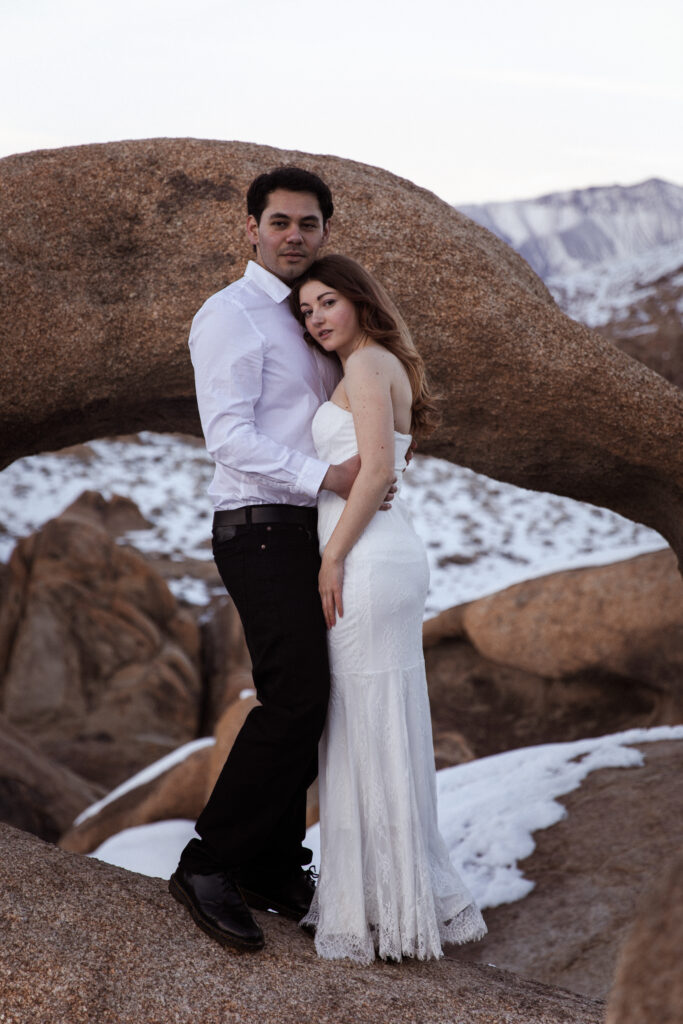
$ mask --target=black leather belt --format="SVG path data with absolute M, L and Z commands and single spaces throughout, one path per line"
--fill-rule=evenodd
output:
M 289 523 L 302 525 L 315 530 L 317 522 L 317 508 L 309 507 L 276 504 L 264 505 L 247 506 L 231 510 L 218 510 L 214 512 L 213 525 L 217 527 L 255 523 L 261 524 L 278 523 Z

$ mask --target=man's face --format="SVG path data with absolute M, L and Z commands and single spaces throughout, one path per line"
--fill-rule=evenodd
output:
M 258 223 L 252 214 L 247 217 L 247 232 L 249 239 L 257 248 L 257 263 L 289 285 L 306 270 L 316 258 L 319 250 L 329 236 L 329 222 L 323 226 L 323 218 L 317 198 L 313 193 L 288 191 L 284 189 L 277 189 L 269 195 L 267 204 Z

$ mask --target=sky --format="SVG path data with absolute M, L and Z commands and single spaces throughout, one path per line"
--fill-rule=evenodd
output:
M 379 166 L 411 180 L 455 204 L 529 197 L 559 190 L 663 178 L 683 185 L 683 61 L 683 4 L 678 0 L 581 0 L 557 4 L 544 0 L 336 0 L 96 0 L 2 0 L 0 7 L 0 157 L 23 151 L 121 139 L 167 136 L 238 140 L 343 157 Z

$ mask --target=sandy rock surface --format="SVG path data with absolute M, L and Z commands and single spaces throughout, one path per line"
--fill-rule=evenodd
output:
M 267 948 L 258 954 L 235 955 L 219 946 L 194 926 L 185 910 L 171 899 L 164 883 L 58 850 L 7 826 L 0 826 L 0 995 L 5 1024 L 48 1022 L 129 1024 L 233 1024 L 256 1021 L 266 1024 L 453 1024 L 599 1024 L 603 1019 L 603 1003 L 519 978 L 503 971 L 464 963 L 453 956 L 438 962 L 362 967 L 318 960 L 310 939 L 292 923 L 269 914 L 257 914 L 266 934 Z
M 683 771 L 683 744 L 680 740 L 641 745 L 645 765 L 626 769 L 604 769 L 591 773 L 579 788 L 560 800 L 568 810 L 567 817 L 547 830 L 534 833 L 536 849 L 520 866 L 526 876 L 535 882 L 535 889 L 521 901 L 485 911 L 489 934 L 478 944 L 464 948 L 458 955 L 477 963 L 494 963 L 517 974 L 599 998 L 608 996 L 619 951 L 639 909 L 643 897 L 683 845 L 681 778 Z M 663 942 L 667 953 L 661 957 L 662 971 L 680 945 L 673 931 L 669 930 Z M 637 1024 L 660 1024 L 658 1017 L 641 1017 Z M 680 883 L 671 896 L 680 899 Z M 658 972 L 653 958 L 649 959 L 655 976 Z
M 177 139 L 152 139 L 20 154 L 0 160 L 0 284 L 4 297 L 4 358 L 0 367 L 0 465 L 25 454 L 102 436 L 148 429 L 197 431 L 196 407 L 186 339 L 192 316 L 206 297 L 240 275 L 250 252 L 244 237 L 244 193 L 255 174 L 282 162 L 299 162 L 321 173 L 332 186 L 337 209 L 330 248 L 355 256 L 379 275 L 402 307 L 443 397 L 444 426 L 424 449 L 494 477 L 604 505 L 658 529 L 681 555 L 683 548 L 683 397 L 677 388 L 561 313 L 542 283 L 509 247 L 431 194 L 383 170 L 334 157 L 314 156 L 243 143 Z M 32 368 L 32 388 L 22 388 L 27 366 Z
M 683 947 L 683 859 L 679 854 L 672 863 L 664 868 L 656 883 L 641 895 L 641 910 L 621 950 L 614 984 L 610 994 L 606 1024 L 641 1024 L 652 1021 L 658 1024 L 679 1024 L 683 1017 L 683 971 L 681 967 L 681 951 Z
M 78 519 L 103 529 L 113 537 L 118 537 L 130 531 L 144 529 L 150 526 L 137 505 L 130 498 L 115 494 L 106 499 L 99 491 L 86 490 L 71 504 L 63 511 L 73 520 Z

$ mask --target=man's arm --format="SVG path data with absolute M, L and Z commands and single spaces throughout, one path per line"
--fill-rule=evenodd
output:
M 208 451 L 217 463 L 264 478 L 290 493 L 303 493 L 315 498 L 331 468 L 328 464 L 279 443 L 256 429 L 254 409 L 261 393 L 263 366 L 263 340 L 245 312 L 222 298 L 210 298 L 194 318 L 189 343 L 195 374 L 198 407 Z M 333 472 L 332 483 L 342 478 Z
M 360 455 L 354 455 L 343 463 L 330 465 L 320 486 L 320 490 L 328 490 L 333 492 L 344 499 L 348 498 L 351 488 L 360 469 Z

